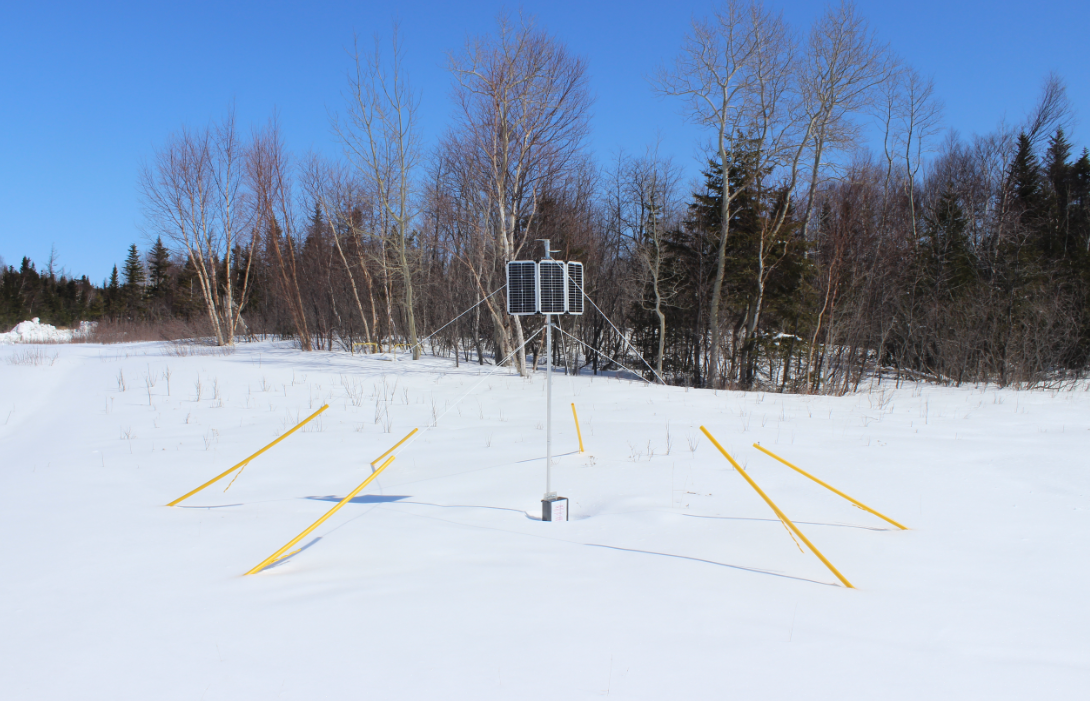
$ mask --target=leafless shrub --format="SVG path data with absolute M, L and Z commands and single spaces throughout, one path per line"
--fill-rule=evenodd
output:
M 167 344 L 164 349 L 164 354 L 173 357 L 208 356 L 226 356 L 234 353 L 234 347 L 218 347 L 197 342 L 180 341 Z
M 155 341 L 176 341 L 182 339 L 199 339 L 207 334 L 206 325 L 189 323 L 178 319 L 172 319 L 160 321 L 131 321 L 106 319 L 98 322 L 89 334 L 73 339 L 72 343 L 97 343 L 106 344 Z
M 11 365 L 23 365 L 40 366 L 48 363 L 51 367 L 56 361 L 60 354 L 47 355 L 42 348 L 32 348 L 25 350 L 17 351 L 6 359 L 6 362 Z

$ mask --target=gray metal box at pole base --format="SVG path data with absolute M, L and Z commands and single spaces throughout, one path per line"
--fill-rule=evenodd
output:
M 564 497 L 552 497 L 547 499 L 542 499 L 542 521 L 568 521 L 568 499 Z

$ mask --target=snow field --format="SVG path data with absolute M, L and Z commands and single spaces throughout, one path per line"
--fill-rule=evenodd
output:
M 0 519 L 5 537 L 0 578 L 0 679 L 7 697 L 24 699 L 463 698 L 885 698 L 1080 698 L 1090 678 L 1087 605 L 1089 391 L 1021 392 L 977 388 L 891 387 L 840 398 L 687 390 L 605 378 L 554 376 L 554 486 L 570 500 L 572 522 L 538 521 L 544 482 L 544 373 L 527 379 L 445 359 L 392 363 L 369 356 L 297 352 L 284 345 L 262 342 L 228 353 L 158 344 L 47 346 L 52 363 L 0 363 Z M 423 431 L 370 487 L 299 544 L 304 550 L 253 577 L 241 576 L 332 507 L 371 472 L 368 463 L 416 426 Z M 800 551 L 770 510 L 698 431 L 703 424 L 858 590 L 845 590 L 811 553 Z M 228 477 L 172 509 L 162 506 L 236 463 L 326 403 L 331 409 L 248 465 L 226 493 Z M 910 528 L 903 532 L 852 506 L 749 446 L 755 441 Z M 588 453 L 579 455 L 569 403 L 578 409 Z

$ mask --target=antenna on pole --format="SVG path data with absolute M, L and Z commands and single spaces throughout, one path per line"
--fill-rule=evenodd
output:
M 550 243 L 550 239 L 536 239 L 544 244 L 544 259 L 551 260 L 551 253 L 556 251 L 551 250 Z

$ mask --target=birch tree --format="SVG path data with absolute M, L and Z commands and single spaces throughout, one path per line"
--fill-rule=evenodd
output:
M 377 206 L 381 209 L 380 220 L 388 220 L 391 225 L 382 229 L 382 236 L 388 235 L 393 248 L 402 284 L 405 325 L 414 360 L 421 357 L 421 349 L 418 343 L 414 304 L 412 226 L 417 213 L 414 171 L 419 163 L 419 138 L 417 126 L 418 97 L 413 92 L 405 74 L 402 51 L 396 26 L 392 36 L 389 62 L 385 60 L 380 41 L 376 38 L 373 53 L 363 58 L 356 44 L 347 103 L 347 115 L 343 121 L 334 120 L 334 129 L 344 145 L 346 154 L 360 176 L 370 181 Z
M 919 239 L 916 194 L 916 185 L 924 154 L 931 148 L 932 140 L 939 130 L 942 116 L 942 105 L 935 95 L 933 80 L 924 77 L 916 70 L 910 67 L 904 67 L 894 73 L 885 83 L 885 92 L 882 104 L 882 116 L 885 126 L 883 138 L 883 151 L 887 166 L 887 189 L 895 167 L 901 171 L 908 200 L 913 242 Z
M 810 182 L 803 217 L 803 236 L 807 234 L 812 220 L 814 203 L 822 168 L 831 150 L 845 148 L 855 143 L 857 128 L 851 118 L 871 106 L 876 94 L 876 88 L 892 75 L 895 65 L 888 47 L 878 41 L 867 22 L 849 1 L 830 7 L 812 27 L 801 67 L 803 72 L 800 83 L 803 110 L 808 122 L 811 152 L 809 167 Z
M 670 159 L 660 157 L 653 148 L 645 157 L 636 159 L 620 157 L 614 178 L 619 182 L 616 191 L 617 202 L 608 204 L 618 212 L 619 222 L 635 257 L 641 265 L 641 282 L 649 286 L 652 297 L 652 308 L 658 323 L 658 336 L 655 357 L 655 368 L 657 376 L 662 378 L 667 326 L 667 319 L 664 308 L 673 295 L 667 273 L 667 232 L 679 224 L 678 186 L 680 179 L 679 169 Z
M 452 141 L 462 151 L 477 188 L 487 200 L 486 225 L 491 264 L 496 270 L 517 257 L 529 241 L 540 194 L 549 181 L 558 177 L 570 167 L 588 131 L 590 98 L 584 59 L 572 55 L 562 43 L 523 17 L 517 25 L 501 15 L 496 36 L 470 39 L 460 53 L 450 56 L 450 68 L 455 79 L 456 124 Z M 526 373 L 523 327 L 518 317 L 508 317 L 499 305 L 490 301 L 488 307 L 498 332 L 502 354 L 518 349 L 515 360 L 520 373 Z
M 244 166 L 251 148 L 240 142 L 232 110 L 221 123 L 201 129 L 184 128 L 170 138 L 141 171 L 139 182 L 145 213 L 152 232 L 169 240 L 184 253 L 193 266 L 209 323 L 218 345 L 233 345 L 249 290 L 254 248 L 258 238 L 253 219 L 252 194 L 244 186 Z M 236 248 L 246 251 L 246 265 L 240 284 L 231 279 Z
M 751 183 L 751 179 L 768 168 L 764 161 L 779 156 L 792 123 L 780 98 L 788 86 L 791 49 L 790 32 L 780 16 L 769 12 L 759 3 L 744 3 L 731 0 L 706 19 L 695 19 L 674 64 L 659 70 L 652 81 L 661 94 L 683 98 L 690 119 L 710 130 L 712 158 L 724 168 L 719 196 L 720 204 L 716 265 L 709 310 L 710 345 L 708 379 L 718 383 L 722 325 L 720 321 L 728 243 L 735 201 Z M 758 156 L 742 183 L 733 182 L 728 170 L 735 155 L 744 151 Z

